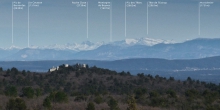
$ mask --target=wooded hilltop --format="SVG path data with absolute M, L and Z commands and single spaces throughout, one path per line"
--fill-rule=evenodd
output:
M 212 83 L 194 80 L 189 77 L 184 81 L 177 80 L 173 77 L 165 78 L 158 75 L 154 76 L 146 73 L 140 73 L 136 75 L 132 75 L 128 72 L 118 72 L 106 69 L 99 68 L 95 66 L 89 67 L 87 64 L 85 68 L 80 64 L 66 66 L 64 65 L 59 66 L 59 69 L 53 72 L 41 73 L 32 72 L 23 70 L 22 72 L 15 68 L 4 70 L 0 67 L 0 110 L 73 110 L 220 110 L 220 84 L 218 85 Z

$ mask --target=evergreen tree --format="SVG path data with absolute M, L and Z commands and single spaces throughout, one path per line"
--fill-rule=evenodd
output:
M 6 87 L 6 88 L 5 92 L 6 96 L 16 97 L 17 95 L 17 90 L 15 86 L 10 86 Z
M 62 92 L 57 92 L 55 95 L 55 101 L 60 103 L 67 102 L 68 102 L 68 97 L 66 93 Z
M 7 102 L 6 107 L 5 109 L 8 110 L 26 110 L 27 108 L 24 100 L 20 99 L 21 98 L 17 98 L 15 99 L 11 99 Z
M 127 104 L 128 102 L 128 106 L 127 110 L 137 110 L 136 100 L 135 100 L 134 96 L 129 96 L 128 99 Z
M 118 106 L 118 102 L 113 98 L 111 97 L 109 101 L 108 100 L 108 105 L 110 108 L 110 110 L 120 110 Z
M 87 106 L 86 110 L 95 110 L 95 106 L 94 103 L 91 102 L 87 104 Z
M 43 106 L 48 109 L 51 109 L 52 108 L 51 101 L 49 97 L 46 97 L 43 102 Z
M 33 91 L 32 87 L 25 87 L 21 90 L 23 91 L 23 95 L 27 97 L 28 98 L 33 98 L 34 96 L 34 89 Z
M 38 97 L 42 95 L 42 90 L 38 88 L 35 90 L 35 95 Z

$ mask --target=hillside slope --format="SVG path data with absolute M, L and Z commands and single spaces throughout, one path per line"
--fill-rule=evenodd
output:
M 95 67 L 82 67 L 82 65 L 75 65 L 67 67 L 60 65 L 59 70 L 51 73 L 40 74 L 27 71 L 19 71 L 15 68 L 9 69 L 5 71 L 0 70 L 0 91 L 2 99 L 1 107 L 6 108 L 8 104 L 13 103 L 7 100 L 13 101 L 16 96 L 20 101 L 24 100 L 28 109 L 45 109 L 47 108 L 55 110 L 66 109 L 76 109 L 83 110 L 90 105 L 95 107 L 97 110 L 113 108 L 118 108 L 122 110 L 132 106 L 139 110 L 154 109 L 162 109 L 166 110 L 173 109 L 198 109 L 202 110 L 213 109 L 220 109 L 220 86 L 210 83 L 202 82 L 198 80 L 194 80 L 189 77 L 184 81 L 176 80 L 172 77 L 168 78 L 160 77 L 159 75 L 153 76 L 149 74 L 138 74 L 137 76 L 133 76 L 128 72 L 122 72 L 118 73 L 110 70 Z

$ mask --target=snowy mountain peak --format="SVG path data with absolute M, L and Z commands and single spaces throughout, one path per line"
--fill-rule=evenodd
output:
M 79 51 L 88 50 L 92 50 L 97 48 L 103 44 L 101 43 L 93 43 L 89 41 L 87 41 L 80 44 L 76 43 L 68 44 L 70 43 L 62 45 L 57 44 L 51 45 L 40 47 L 38 48 L 45 49 L 49 49 L 64 50 L 70 50 Z
M 173 41 L 158 39 L 154 39 L 146 37 L 145 38 L 131 39 L 126 39 L 122 41 L 119 41 L 112 44 L 115 44 L 120 45 L 118 44 L 131 46 L 134 45 L 144 45 L 151 46 L 162 43 L 167 44 L 175 43 Z
M 29 47 L 27 48 L 34 49 L 48 49 L 61 50 L 65 50 L 82 51 L 93 50 L 105 44 L 104 42 L 98 42 L 94 43 L 90 41 L 84 41 L 86 42 L 78 43 L 73 43 L 61 44 L 57 44 L 42 46 L 36 46 L 32 45 Z M 130 39 L 126 39 L 121 41 L 117 41 L 109 43 L 109 44 L 124 47 L 136 45 L 142 45 L 151 46 L 162 43 L 166 44 L 173 43 L 175 42 L 159 39 L 154 39 L 146 37 L 144 38 Z M 12 46 L 8 48 L 5 48 L 5 50 L 10 50 L 15 49 L 19 50 L 24 49 L 19 47 L 13 46 Z
M 162 43 L 166 44 L 170 44 L 175 42 L 167 40 L 159 39 L 146 38 L 148 37 L 144 38 L 140 38 L 138 41 L 139 44 L 142 45 L 146 45 L 151 46 Z
M 21 48 L 13 45 L 7 48 L 0 48 L 0 49 L 5 50 L 19 50 L 23 48 Z
M 136 39 L 125 39 L 125 43 L 129 45 L 133 45 L 137 43 L 139 41 Z

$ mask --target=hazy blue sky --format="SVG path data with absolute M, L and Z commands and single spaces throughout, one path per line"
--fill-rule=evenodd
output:
M 100 10 L 98 6 L 98 1 L 112 2 L 112 40 L 116 41 L 125 39 L 125 2 L 128 0 L 87 0 L 89 4 L 89 38 L 87 38 L 86 8 L 78 8 L 71 3 L 78 0 L 41 0 L 43 1 L 36 0 L 44 3 L 38 7 L 30 7 L 30 45 L 42 46 L 45 45 L 54 44 L 79 43 L 85 41 L 89 41 L 96 42 L 101 41 L 110 42 L 110 10 Z M 153 38 L 179 41 L 183 41 L 187 39 L 192 39 L 200 37 L 211 38 L 220 38 L 220 3 L 215 0 L 212 1 L 215 3 L 208 8 L 201 8 L 201 36 L 198 35 L 198 6 L 199 0 L 160 0 L 167 2 L 167 5 L 161 5 L 157 8 L 153 7 L 149 8 L 149 25 L 149 33 L 147 36 L 147 0 L 138 0 L 143 3 L 135 8 L 127 7 L 127 38 L 135 38 L 148 37 Z M 12 44 L 12 0 L 0 0 L 0 47 L 10 47 Z M 28 43 L 28 6 L 27 8 L 28 0 L 20 0 L 18 1 L 27 6 L 22 10 L 14 10 L 14 46 L 27 47 Z M 212 0 L 206 0 L 210 2 Z

